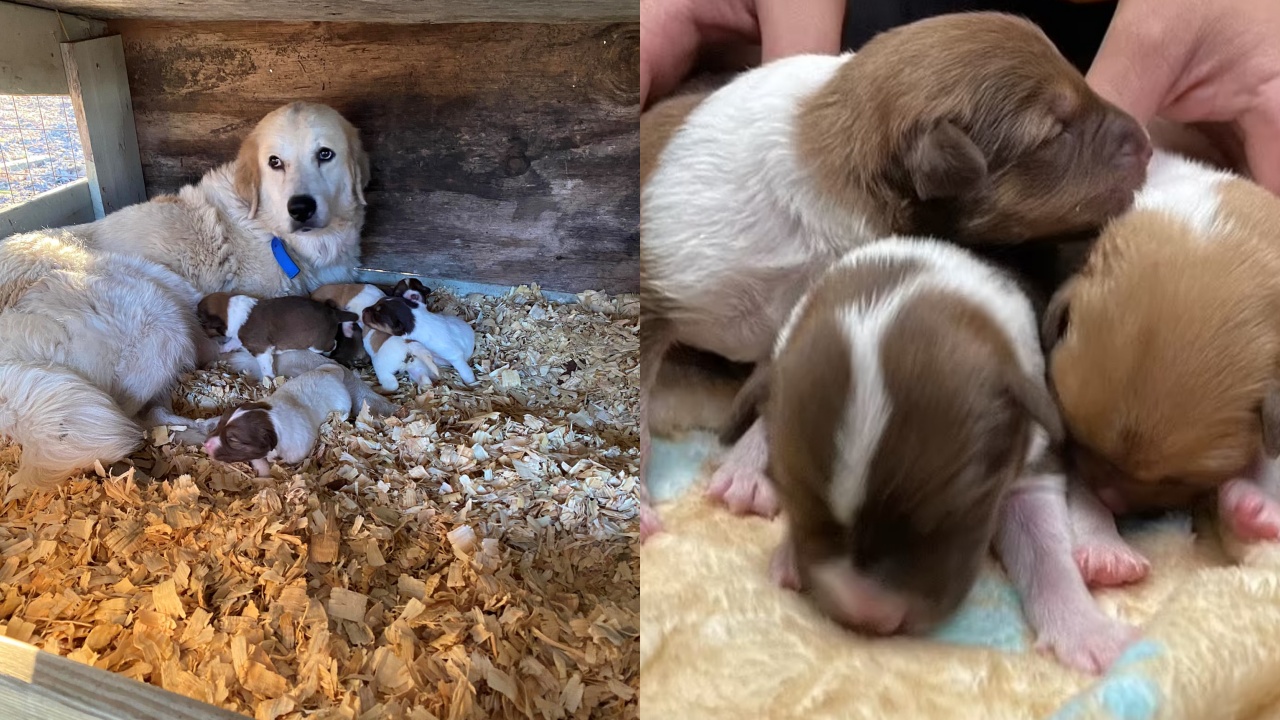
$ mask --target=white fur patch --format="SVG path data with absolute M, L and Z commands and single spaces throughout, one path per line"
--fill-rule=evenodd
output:
M 375 286 L 366 284 L 363 289 L 348 301 L 345 307 L 346 310 L 355 314 L 360 317 L 364 310 L 384 297 L 385 293 Z
M 250 313 L 257 303 L 258 299 L 245 295 L 234 295 L 228 300 L 227 337 L 238 340 L 240 331 L 247 320 Z
M 1156 150 L 1148 167 L 1148 179 L 1136 196 L 1133 209 L 1157 211 L 1187 223 L 1197 237 L 1206 238 L 1212 237 L 1221 220 L 1218 213 L 1220 205 L 1220 186 L 1237 176 L 1168 152 Z
M 848 407 L 837 437 L 837 464 L 829 491 L 829 500 L 836 519 L 851 525 L 865 494 L 866 477 L 893 406 L 884 382 L 879 351 L 885 329 L 891 324 L 900 304 L 892 301 L 867 309 L 848 307 L 841 312 L 840 323 L 851 355 L 854 392 L 853 403 Z

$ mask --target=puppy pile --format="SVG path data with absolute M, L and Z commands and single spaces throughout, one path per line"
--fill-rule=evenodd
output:
M 367 387 L 349 370 L 370 357 L 383 391 L 390 393 L 398 389 L 397 371 L 406 371 L 413 383 L 428 384 L 440 376 L 437 358 L 452 365 L 468 385 L 476 381 L 468 362 L 475 348 L 474 330 L 461 318 L 432 314 L 424 306 L 429 290 L 417 278 L 399 282 L 389 297 L 373 284 L 336 284 L 319 287 L 309 298 L 293 296 L 261 299 L 218 292 L 204 297 L 198 305 L 198 319 L 207 336 L 219 340 L 221 353 L 248 352 L 255 365 L 240 370 L 256 370 L 267 387 L 280 369 L 289 378 L 264 402 L 249 402 L 226 410 L 213 427 L 202 447 L 211 458 L 224 462 L 249 462 L 260 477 L 269 475 L 271 462 L 299 463 L 313 451 L 321 424 L 335 411 L 345 419 L 359 411 L 362 403 L 370 403 L 372 411 L 388 403 L 368 396 Z
M 642 116 L 642 419 L 658 369 L 671 347 L 686 346 L 757 366 L 740 393 L 721 440 L 733 446 L 710 482 L 709 495 L 736 512 L 785 513 L 789 533 L 772 560 L 772 576 L 781 586 L 807 591 L 821 612 L 851 629 L 875 634 L 926 633 L 950 617 L 970 591 L 990 546 L 1002 560 L 1042 645 L 1072 668 L 1105 671 L 1139 632 L 1100 611 L 1087 587 L 1136 582 L 1150 565 L 1117 534 L 1114 514 L 1162 510 L 1216 497 L 1223 521 L 1244 541 L 1280 539 L 1280 294 L 1280 247 L 1271 238 L 1280 220 L 1280 200 L 1247 181 L 1153 149 L 1140 125 L 1094 93 L 1033 25 L 1003 14 L 972 13 L 937 17 L 883 33 L 854 55 L 785 58 L 744 74 L 712 94 L 668 99 Z M 977 258 L 974 248 L 1055 241 L 1083 234 L 1098 238 L 1084 269 L 1060 288 L 1040 320 L 1019 273 Z M 645 507 L 642 536 L 661 531 L 657 514 Z M 648 427 L 641 426 L 642 477 L 647 471 Z

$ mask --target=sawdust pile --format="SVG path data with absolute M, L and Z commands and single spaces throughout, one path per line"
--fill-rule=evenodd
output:
M 625 718 L 638 716 L 637 299 L 585 293 L 576 305 L 552 305 L 534 288 L 519 288 L 506 298 L 434 296 L 433 309 L 461 315 L 476 327 L 479 386 L 465 390 L 452 372 L 421 394 L 402 381 L 402 413 L 386 418 L 329 419 L 314 456 L 299 467 L 274 466 L 272 478 L 255 479 L 249 466 L 214 464 L 195 447 L 175 445 L 165 427 L 152 430 L 147 446 L 128 461 L 69 482 L 59 491 L 5 504 L 0 522 L 0 626 L 8 637 L 257 718 Z M 265 392 L 239 377 L 217 371 L 193 373 L 175 395 L 175 411 L 203 418 Z M 0 448 L 0 491 L 20 455 L 17 447 Z

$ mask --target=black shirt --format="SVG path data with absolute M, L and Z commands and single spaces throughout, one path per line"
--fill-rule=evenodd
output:
M 847 0 L 842 39 L 842 50 L 857 50 L 869 39 L 880 32 L 927 17 L 952 12 L 984 10 L 1006 12 L 1023 16 L 1040 26 L 1068 60 L 1082 72 L 1086 72 L 1101 43 L 1116 7 L 1115 0 L 1079 4 L 1059 0 Z

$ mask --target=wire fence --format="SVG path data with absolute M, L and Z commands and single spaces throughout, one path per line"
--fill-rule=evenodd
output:
M 39 194 L 85 177 L 85 161 L 70 96 L 38 95 L 0 95 L 0 210 L 25 202 Z

